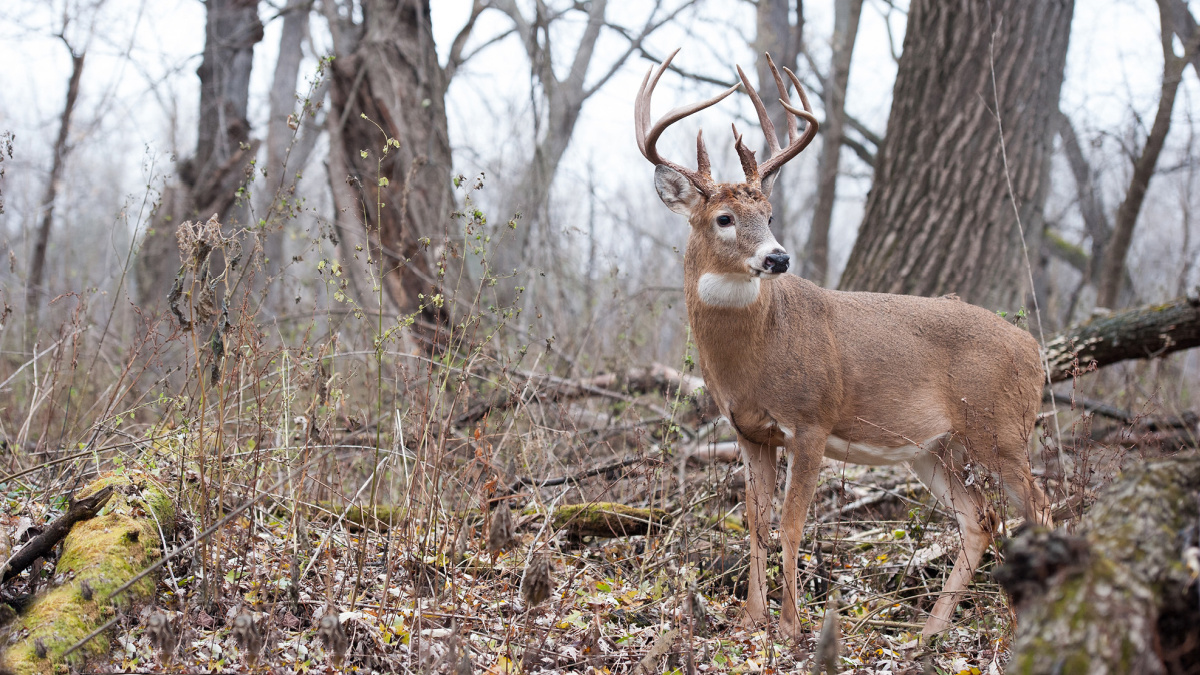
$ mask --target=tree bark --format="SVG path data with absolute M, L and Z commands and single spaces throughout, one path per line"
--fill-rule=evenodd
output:
M 1200 297 L 1183 297 L 1170 302 L 1139 307 L 1095 317 L 1067 328 L 1047 342 L 1045 349 L 1050 368 L 1050 378 L 1053 382 L 1068 379 L 1074 375 L 1076 360 L 1081 371 L 1093 366 L 1102 367 L 1126 360 L 1156 358 L 1173 352 L 1200 346 Z
M 836 194 L 836 185 L 840 163 L 840 152 L 845 133 L 845 101 L 852 54 L 862 8 L 862 0 L 838 0 L 835 4 L 835 22 L 833 35 L 831 72 L 824 93 L 825 119 L 822 125 L 822 150 L 819 158 L 817 200 L 807 246 L 808 270 L 806 274 L 812 281 L 823 286 L 828 283 L 828 255 L 829 233 Z
M 1100 272 L 1097 301 L 1097 306 L 1115 309 L 1125 270 L 1125 261 L 1139 214 L 1170 128 L 1172 111 L 1184 69 L 1197 50 L 1196 36 L 1186 42 L 1183 57 L 1175 56 L 1173 44 L 1174 34 L 1170 17 L 1171 10 L 1165 3 L 1169 0 L 1159 0 L 1162 47 L 1164 60 L 1160 98 L 1155 118 L 1140 156 L 1136 159 L 1125 198 L 1118 210 L 1112 234 L 1107 244 Z
M 954 292 L 968 302 L 994 308 L 1016 308 L 1027 292 L 1019 230 L 1014 219 L 1014 199 L 1026 232 L 1038 236 L 1047 188 L 1054 116 L 1062 81 L 1074 0 L 1005 0 L 946 3 L 933 0 L 913 0 L 886 135 L 877 159 L 875 178 L 858 238 L 840 284 L 845 289 L 934 296 Z M 996 114 L 1003 123 L 1005 163 Z
M 451 181 L 452 163 L 444 98 L 448 79 L 437 59 L 431 24 L 429 0 L 368 0 L 362 4 L 362 23 L 334 27 L 346 40 L 334 46 L 338 53 L 331 70 L 331 124 L 335 124 L 348 176 L 331 177 L 332 181 L 347 180 L 354 204 L 337 203 L 340 212 L 357 214 L 366 233 L 367 257 L 392 302 L 401 313 L 412 314 L 425 305 L 424 312 L 432 318 L 438 316 L 438 309 L 419 300 L 418 294 L 429 295 L 438 282 L 432 247 L 452 245 L 451 214 L 454 204 Z M 400 147 L 387 142 L 393 138 Z
M 1081 538 L 1061 532 L 1031 531 L 1004 545 L 1006 562 L 995 574 L 1012 595 L 1018 610 L 1018 629 L 1008 673 L 1138 673 L 1146 675 L 1193 672 L 1200 666 L 1200 615 L 1196 583 L 1188 573 L 1186 548 L 1196 546 L 1198 527 L 1197 491 L 1200 487 L 1200 456 L 1192 454 L 1147 463 L 1125 473 L 1119 480 L 1105 489 L 1080 522 Z
M 162 200 L 152 216 L 149 230 L 143 240 L 135 271 L 139 302 L 145 309 L 163 303 L 179 266 L 178 247 L 175 238 L 176 227 L 187 219 L 207 219 L 214 214 L 227 226 L 246 225 L 245 208 L 234 213 L 239 187 L 246 181 L 247 169 L 257 150 L 257 144 L 250 140 L 250 126 L 247 116 L 253 48 L 263 38 L 263 26 L 258 16 L 258 0 L 207 0 L 206 5 L 206 36 L 203 60 L 197 71 L 201 85 L 197 145 L 193 156 L 178 163 L 176 169 L 178 182 L 165 188 Z
M 68 43 L 72 60 L 72 72 L 69 80 L 64 108 L 60 118 L 60 129 L 54 145 L 51 169 L 42 201 L 43 211 L 32 252 L 26 286 L 26 309 L 28 332 L 32 335 L 37 329 L 45 271 L 45 261 L 52 224 L 58 185 L 61 180 L 69 148 L 68 141 L 71 117 L 77 101 L 85 59 L 85 53 L 76 54 Z

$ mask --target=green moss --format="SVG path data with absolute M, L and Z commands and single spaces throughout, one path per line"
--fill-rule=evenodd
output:
M 579 536 L 611 536 L 624 534 L 630 536 L 655 532 L 672 519 L 666 510 L 641 508 L 610 502 L 597 502 L 556 507 L 553 517 L 554 528 L 566 528 Z
M 114 486 L 114 494 L 98 516 L 75 525 L 64 541 L 62 553 L 54 574 L 68 581 L 38 597 L 12 628 L 17 639 L 3 657 L 2 666 L 9 671 L 21 675 L 53 672 L 65 651 L 113 616 L 114 610 L 106 600 L 108 594 L 128 581 L 161 555 L 160 527 L 164 535 L 172 531 L 175 518 L 174 508 L 163 487 L 144 474 L 132 472 L 112 472 L 101 477 L 79 493 L 82 498 L 108 485 Z M 154 592 L 154 579 L 147 575 L 111 603 L 129 606 L 147 598 Z M 109 648 L 107 637 L 99 636 L 71 655 L 73 661 L 105 655 Z M 83 581 L 87 581 L 93 590 L 92 601 L 85 601 L 80 590 Z M 35 641 L 40 638 L 47 650 L 47 658 L 39 659 L 35 652 Z

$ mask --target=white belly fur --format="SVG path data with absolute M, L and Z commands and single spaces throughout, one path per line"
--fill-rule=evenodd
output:
M 912 461 L 926 454 L 934 445 L 946 436 L 942 434 L 926 440 L 919 445 L 908 445 L 897 447 L 886 447 L 857 442 L 849 442 L 835 435 L 831 435 L 827 438 L 824 455 L 833 459 L 863 465 L 888 465 Z

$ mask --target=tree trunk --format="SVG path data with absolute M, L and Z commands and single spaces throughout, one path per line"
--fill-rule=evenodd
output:
M 1046 343 L 1046 354 L 1050 367 L 1050 380 L 1058 381 L 1073 377 L 1076 360 L 1081 371 L 1093 365 L 1101 367 L 1126 360 L 1156 358 L 1173 352 L 1200 346 L 1200 297 L 1184 297 L 1165 303 L 1144 306 L 1096 317 L 1067 328 Z
M 431 25 L 429 0 L 368 0 L 362 4 L 362 23 L 349 29 L 340 28 L 345 34 L 358 33 L 352 44 L 342 44 L 331 71 L 331 124 L 336 124 L 348 176 L 331 177 L 332 181 L 348 180 L 355 205 L 338 204 L 339 209 L 359 217 L 369 243 L 367 256 L 389 297 L 401 313 L 411 314 L 423 306 L 418 294 L 428 295 L 438 282 L 431 248 L 450 243 L 453 200 L 451 181 L 452 164 L 444 100 L 447 78 L 437 59 Z M 431 304 L 423 311 L 432 316 L 438 312 Z M 388 144 L 392 138 L 400 145 Z
M 1171 125 L 1171 115 L 1184 69 L 1197 49 L 1196 37 L 1185 43 L 1184 56 L 1179 57 L 1174 54 L 1171 9 L 1164 4 L 1167 0 L 1159 0 L 1162 47 L 1164 60 L 1160 98 L 1155 118 L 1140 156 L 1135 160 L 1129 186 L 1124 199 L 1118 210 L 1112 235 L 1107 244 L 1100 271 L 1097 306 L 1115 309 L 1125 270 L 1125 262 L 1139 213 Z
M 1026 232 L 1040 234 L 1054 128 L 1051 124 L 1063 78 L 1073 0 L 973 0 L 951 3 L 934 0 L 912 1 L 886 137 L 877 159 L 875 178 L 857 241 L 840 284 L 843 289 L 927 295 L 956 293 L 966 301 L 993 308 L 1016 308 L 1028 292 L 1022 267 L 1022 243 L 1014 216 L 1013 199 Z M 1003 125 L 1007 167 L 1003 158 L 997 113 Z
M 254 46 L 263 38 L 263 27 L 257 12 L 257 0 L 207 0 L 206 36 L 203 60 L 197 71 L 200 81 L 200 109 L 196 150 L 193 156 L 177 164 L 178 183 L 165 188 L 162 202 L 152 215 L 150 227 L 143 241 L 135 272 L 139 303 L 145 308 L 163 303 L 179 266 L 178 249 L 175 239 L 175 228 L 186 219 L 207 219 L 215 213 L 224 225 L 246 225 L 245 208 L 234 211 L 238 188 L 245 182 L 247 169 L 257 150 L 257 144 L 250 141 L 250 127 L 247 117 L 250 78 Z
M 806 251 L 809 264 L 806 275 L 817 284 L 824 286 L 828 281 L 828 255 L 829 233 L 834 205 L 842 142 L 845 135 L 845 101 L 852 54 L 862 8 L 862 0 L 838 0 L 835 4 L 835 22 L 833 35 L 831 72 L 824 91 L 825 120 L 822 125 L 822 150 L 819 158 L 817 200 Z
M 1104 206 L 1102 196 L 1096 187 L 1092 169 L 1084 155 L 1076 133 L 1070 119 L 1060 111 L 1056 115 L 1056 125 L 1076 186 L 1080 211 L 1088 235 L 1091 239 L 1091 259 L 1086 267 L 1079 267 L 1085 278 L 1093 281 L 1099 277 L 1098 265 L 1112 231 Z
M 60 118 L 60 128 L 53 150 L 52 166 L 42 201 L 43 210 L 32 253 L 26 287 L 26 317 L 28 332 L 31 336 L 37 331 L 45 269 L 45 262 L 58 186 L 62 176 L 68 151 L 68 138 L 71 118 L 77 101 L 85 57 L 83 53 L 77 54 L 71 49 L 72 72 L 69 80 L 64 108 Z
M 261 167 L 260 182 L 254 198 L 255 214 L 262 237 L 266 274 L 261 284 L 271 284 L 266 304 L 276 310 L 283 305 L 283 285 L 278 276 L 284 265 L 284 228 L 287 220 L 294 215 L 292 204 L 297 180 L 295 175 L 307 160 L 317 129 L 307 125 L 304 140 L 300 141 L 298 120 L 305 116 L 296 114 L 296 96 L 299 68 L 302 58 L 302 43 L 308 31 L 311 0 L 290 0 L 284 10 L 278 57 L 269 96 L 270 107 L 267 128 L 265 160 Z
M 1200 456 L 1192 454 L 1152 462 L 1129 471 L 1103 491 L 1080 523 L 1081 537 L 1042 531 L 1029 532 L 1005 545 L 1005 564 L 995 572 L 997 578 L 1013 596 L 1018 612 L 1018 631 L 1007 673 L 1137 673 L 1145 675 L 1196 672 L 1200 665 L 1200 611 L 1196 583 L 1188 571 L 1188 548 L 1197 546 L 1197 492 L 1200 488 Z
M 775 86 L 765 55 L 769 53 L 778 65 L 795 69 L 800 47 L 803 25 L 803 0 L 797 3 L 797 23 L 792 25 L 789 0 L 757 0 L 757 32 L 754 47 L 757 58 L 758 91 L 775 92 Z M 782 177 L 789 171 L 785 165 L 776 177 L 770 196 L 770 200 L 777 225 L 775 231 L 781 241 L 787 241 L 788 234 L 784 230 L 795 230 L 794 214 L 789 213 L 788 184 Z M 766 95 L 763 100 L 764 106 L 778 133 L 786 128 L 787 114 L 776 96 Z M 769 146 L 764 145 L 762 157 L 769 157 Z M 786 148 L 786 137 L 782 146 Z

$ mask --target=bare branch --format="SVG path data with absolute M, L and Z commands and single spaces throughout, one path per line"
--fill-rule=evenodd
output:
M 463 54 L 465 46 L 471 35 L 478 18 L 487 6 L 484 0 L 473 0 L 471 12 L 467 21 L 454 38 L 444 71 L 446 75 L 445 80 L 447 84 L 452 80 L 455 73 L 465 60 Z

